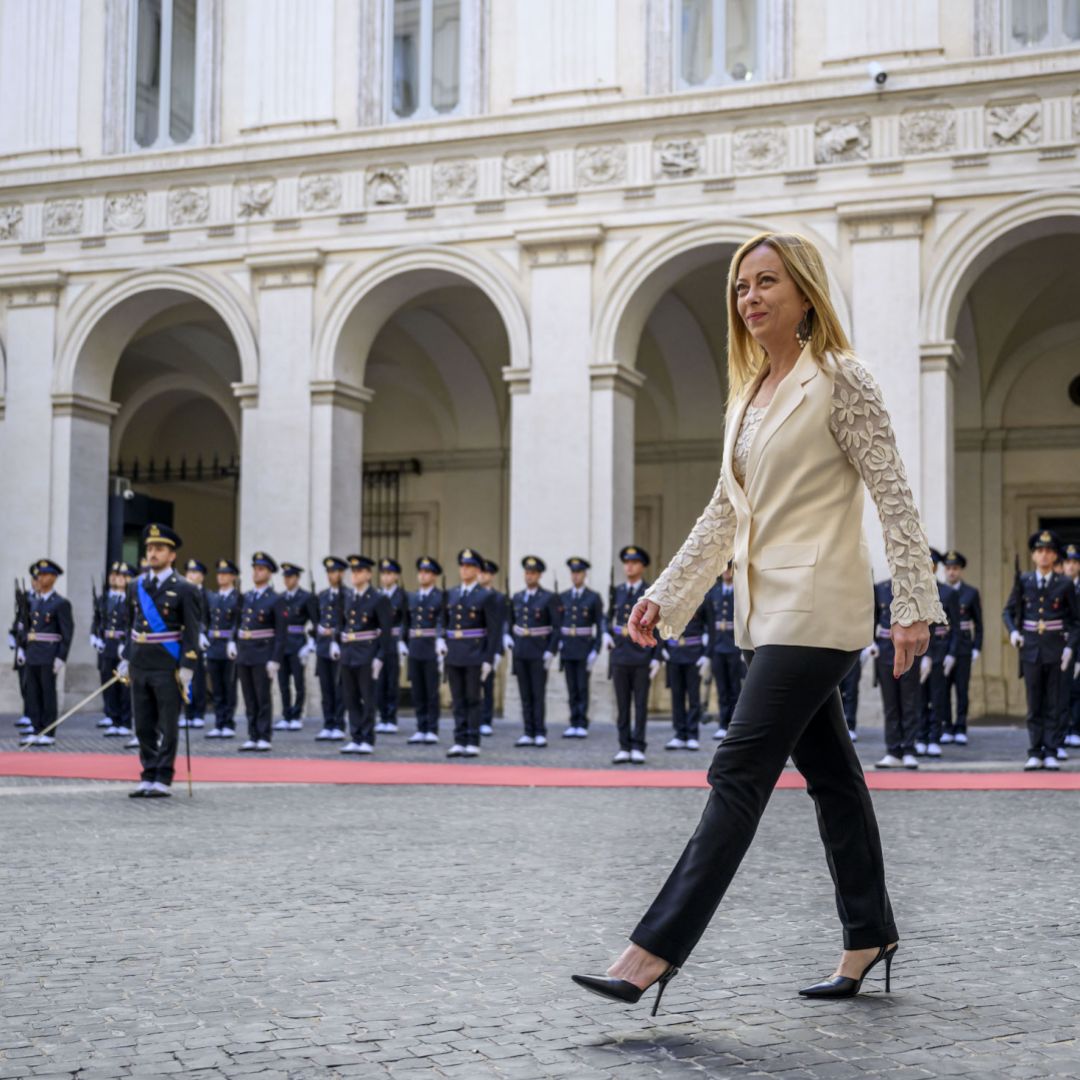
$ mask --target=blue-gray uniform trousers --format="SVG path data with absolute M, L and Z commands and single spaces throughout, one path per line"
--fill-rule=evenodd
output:
M 862 666 L 859 662 L 856 662 L 842 680 L 840 686 L 841 699 L 846 723 L 849 731 L 855 731 L 857 726 L 857 719 L 859 688 Z

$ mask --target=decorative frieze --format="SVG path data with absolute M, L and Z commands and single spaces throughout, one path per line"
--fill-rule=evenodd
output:
M 131 191 L 106 195 L 105 202 L 104 228 L 106 232 L 127 232 L 139 230 L 144 226 L 146 218 L 146 206 L 147 200 L 145 191 Z
M 870 157 L 871 137 L 871 122 L 869 116 L 858 116 L 832 119 L 821 119 L 816 122 L 814 128 L 814 164 L 829 164 L 846 163 L 866 160 Z
M 741 130 L 735 133 L 733 143 L 733 153 L 735 169 L 740 172 L 775 170 L 783 166 L 787 157 L 787 141 L 784 129 L 777 126 Z
M 947 152 L 957 147 L 955 111 L 949 107 L 936 107 L 910 111 L 902 115 L 900 122 L 900 146 L 902 154 L 909 156 Z
M 458 201 L 472 199 L 476 194 L 478 179 L 476 163 L 473 159 L 438 160 L 433 167 L 433 193 L 436 201 Z
M 610 142 L 578 147 L 575 152 L 575 173 L 578 185 L 582 187 L 605 186 L 624 182 L 626 174 L 626 148 L 622 143 Z
M 204 185 L 193 185 L 170 188 L 168 202 L 168 214 L 170 226 L 198 225 L 206 221 L 209 213 L 210 200 L 208 187 Z
M 1041 103 L 1035 99 L 1017 102 L 990 104 L 985 108 L 986 144 L 991 147 L 1010 146 L 1014 147 L 1034 145 L 1042 141 L 1042 112 Z
M 342 200 L 342 185 L 340 175 L 336 172 L 301 174 L 299 181 L 299 199 L 301 209 L 307 213 L 316 213 L 332 211 L 340 207 Z
M 694 175 L 702 170 L 704 139 L 700 136 L 667 137 L 654 141 L 654 172 L 657 177 L 682 178 Z
M 46 236 L 76 236 L 82 231 L 83 223 L 84 204 L 82 198 L 62 198 L 46 200 L 44 208 L 44 231 Z
M 547 192 L 550 185 L 550 176 L 548 156 L 545 150 L 508 153 L 504 158 L 503 167 L 503 179 L 505 188 L 509 193 L 518 194 Z
M 0 240 L 15 240 L 20 238 L 21 224 L 23 216 L 22 204 L 12 203 L 0 205 Z
M 390 205 L 405 204 L 408 200 L 407 168 L 403 165 L 396 164 L 370 167 L 366 174 L 367 201 L 373 205 Z
M 276 182 L 274 178 L 254 178 L 238 182 L 236 186 L 236 214 L 239 219 L 246 220 L 264 217 L 268 214 L 275 194 Z

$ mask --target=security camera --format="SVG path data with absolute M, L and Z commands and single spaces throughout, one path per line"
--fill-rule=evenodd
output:
M 878 61 L 873 61 L 868 66 L 868 74 L 872 82 L 879 88 L 884 86 L 888 77 L 888 73 L 882 65 Z

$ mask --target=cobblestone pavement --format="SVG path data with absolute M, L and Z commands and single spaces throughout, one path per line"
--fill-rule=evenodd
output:
M 646 1004 L 626 1008 L 586 995 L 568 981 L 571 971 L 602 971 L 654 893 L 696 821 L 705 797 L 698 791 L 214 786 L 158 802 L 129 802 L 124 786 L 75 782 L 20 786 L 0 779 L 5 841 L 0 967 L 0 1080 L 25 1077 L 362 1078 L 569 1078 L 573 1080 L 763 1076 L 789 1078 L 1080 1077 L 1077 841 L 1080 809 L 1075 795 L 1028 793 L 877 793 L 876 798 L 902 941 L 890 996 L 875 973 L 858 999 L 838 1002 L 803 1002 L 795 989 L 833 970 L 841 939 L 811 805 L 803 792 L 775 793 L 750 853 L 705 938 L 652 1021 Z

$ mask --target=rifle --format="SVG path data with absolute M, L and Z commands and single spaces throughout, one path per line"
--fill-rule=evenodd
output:
M 13 670 L 18 670 L 18 652 L 19 648 L 25 649 L 30 618 L 30 606 L 24 582 L 21 586 L 19 580 L 15 578 L 14 583 L 15 613 L 15 623 L 13 635 L 16 645 L 13 658 Z
M 101 625 L 102 619 L 101 600 L 97 591 L 96 585 L 92 576 L 91 580 L 92 608 L 91 633 L 96 633 L 96 628 L 105 629 Z
M 1017 553 L 1014 557 L 1014 586 L 1013 590 L 1016 597 L 1014 613 L 1014 623 L 1016 627 L 1022 634 L 1023 612 L 1022 580 L 1019 557 Z M 1018 665 L 1018 678 L 1023 678 L 1023 670 L 1022 649 L 1017 649 Z
M 442 572 L 441 579 L 442 607 L 444 623 L 448 615 L 448 594 L 446 586 L 446 579 L 445 572 Z M 441 679 L 444 683 L 448 681 L 448 678 L 443 657 L 438 657 L 438 666 Z

